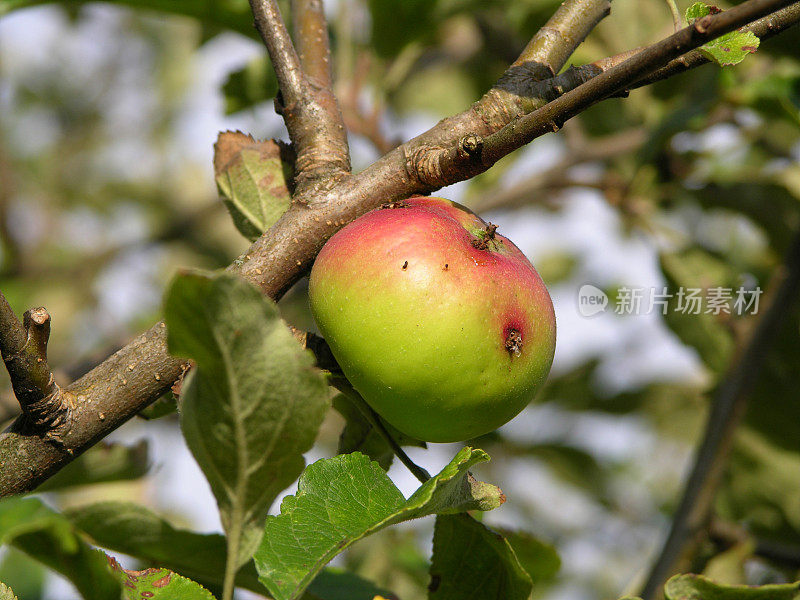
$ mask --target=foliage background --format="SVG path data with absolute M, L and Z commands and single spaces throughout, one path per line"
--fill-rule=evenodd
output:
M 559 332 L 556 364 L 541 400 L 496 434 L 474 442 L 494 457 L 475 474 L 504 488 L 509 502 L 486 516 L 487 524 L 531 531 L 559 551 L 560 574 L 537 588 L 539 598 L 601 599 L 635 591 L 665 531 L 706 412 L 708 393 L 718 383 L 748 324 L 737 319 L 602 315 L 586 320 L 576 310 L 577 289 L 587 281 L 613 293 L 621 287 L 768 285 L 799 222 L 800 187 L 800 35 L 797 28 L 764 43 L 758 53 L 732 70 L 707 66 L 592 107 L 557 135 L 547 135 L 473 180 L 440 192 L 479 210 L 527 253 L 547 282 L 556 304 Z M 208 3 L 209 11 L 153 0 L 148 2 L 72 3 L 26 8 L 0 17 L 0 286 L 17 312 L 43 304 L 55 318 L 49 358 L 66 382 L 161 316 L 161 292 L 178 266 L 223 267 L 246 246 L 218 200 L 211 167 L 212 145 L 219 130 L 240 129 L 263 139 L 283 135 L 269 99 L 275 90 L 245 2 Z M 420 133 L 444 116 L 462 110 L 489 87 L 559 3 L 547 0 L 513 2 L 342 0 L 329 3 L 338 94 L 350 124 L 354 166 L 362 168 L 393 142 Z M 695 565 L 730 583 L 795 581 L 800 563 L 800 442 L 797 434 L 798 310 L 797 306 L 785 317 L 782 337 L 768 358 L 717 504 L 718 536 L 704 545 Z M 202 529 L 219 530 L 213 498 L 184 446 L 174 415 L 155 421 L 135 420 L 111 437 L 128 445 L 144 437 L 150 450 L 146 477 L 47 494 L 48 503 L 64 507 L 100 498 L 136 499 Z M 409 598 L 424 597 L 432 523 L 387 530 L 356 545 L 341 563 Z M 586 63 L 661 38 L 673 30 L 668 9 L 662 1 L 615 0 L 613 11 L 571 59 Z M 3 550 L 0 577 L 23 598 L 67 597 L 66 583 L 54 583 L 22 553 Z M 302 328 L 312 328 L 302 282 L 280 302 L 285 319 Z M 310 459 L 334 454 L 342 420 L 331 411 Z M 437 446 L 409 453 L 432 472 L 446 464 L 457 446 Z M 781 560 L 766 560 L 742 544 L 753 535 L 763 547 L 780 549 Z M 3 380 L 0 422 L 12 418 L 16 401 Z M 406 494 L 417 486 L 403 468 L 395 464 L 389 473 Z M 22 3 L 5 0 L 0 12 Z

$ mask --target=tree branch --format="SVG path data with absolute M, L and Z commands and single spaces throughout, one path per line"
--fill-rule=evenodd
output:
M 332 82 L 329 41 L 326 18 L 324 12 L 322 0 L 292 0 L 291 7 L 294 29 L 294 34 L 303 71 L 309 79 L 315 80 L 320 87 L 332 88 Z
M 800 1 L 795 3 L 751 23 L 742 28 L 743 31 L 750 31 L 763 40 L 773 36 L 800 22 Z M 698 50 L 693 50 L 673 60 L 663 67 L 655 71 L 631 85 L 631 89 L 641 87 L 668 78 L 709 62 L 707 58 Z
M 663 40 L 638 52 L 623 62 L 604 71 L 544 106 L 516 120 L 498 132 L 484 139 L 482 154 L 472 164 L 476 174 L 485 170 L 515 149 L 546 133 L 558 130 L 564 122 L 602 99 L 622 90 L 679 56 L 709 41 L 789 4 L 792 0 L 749 0 L 729 10 L 707 16 Z M 451 147 L 439 168 L 444 171 L 461 170 L 465 161 L 457 146 Z
M 568 0 L 562 4 L 548 21 L 534 36 L 512 66 L 521 68 L 513 70 L 517 73 L 521 71 L 524 76 L 537 80 L 552 77 L 560 70 L 577 47 L 600 21 L 611 12 L 611 0 Z
M 280 93 L 276 100 L 276 111 L 283 116 L 288 132 L 296 153 L 295 170 L 296 196 L 304 193 L 315 194 L 320 186 L 329 186 L 350 171 L 349 149 L 342 117 L 330 84 L 327 30 L 320 0 L 302 0 L 297 2 L 297 6 L 304 8 L 298 27 L 302 41 L 303 64 L 295 51 L 275 0 L 250 0 L 257 28 L 268 50 L 280 87 Z M 305 73 L 302 66 L 310 67 L 311 73 Z
M 480 150 L 480 141 L 498 130 L 523 111 L 525 102 L 538 101 L 535 97 L 525 95 L 535 83 L 519 82 L 517 99 L 504 104 L 497 86 L 465 112 L 444 120 L 425 133 L 389 153 L 358 174 L 339 178 L 335 168 L 322 186 L 314 186 L 311 171 L 306 176 L 311 183 L 302 187 L 290 209 L 229 268 L 262 288 L 267 296 L 276 300 L 309 269 L 314 258 L 329 237 L 348 222 L 385 202 L 402 199 L 416 193 L 424 193 L 474 175 L 473 157 Z M 137 413 L 168 390 L 183 371 L 184 363 L 167 355 L 164 324 L 158 324 L 65 389 L 74 403 L 71 413 L 72 425 L 58 446 L 37 435 L 27 434 L 16 425 L 0 437 L 0 495 L 30 491 L 80 453 Z M 325 130 L 316 123 L 318 131 L 308 136 L 295 131 L 298 147 L 308 148 L 307 142 Z M 463 156 L 459 162 L 442 162 L 441 156 L 460 149 Z M 670 57 L 661 56 L 651 64 L 651 70 L 663 66 Z M 736 8 L 745 8 L 760 0 L 752 0 Z M 298 166 L 308 163 L 298 159 Z
M 779 282 L 769 305 L 759 318 L 749 339 L 732 363 L 716 391 L 704 434 L 678 508 L 673 518 L 670 531 L 659 556 L 653 565 L 642 593 L 643 600 L 651 600 L 659 596 L 662 585 L 673 572 L 687 543 L 701 532 L 709 522 L 715 496 L 725 470 L 736 430 L 745 412 L 747 400 L 786 312 L 792 307 L 800 295 L 800 231 L 795 235 L 782 267 L 777 276 Z
M 300 61 L 281 15 L 276 0 L 249 0 L 255 20 L 255 25 L 268 51 L 279 84 L 281 96 L 281 103 L 284 107 L 298 105 L 302 102 L 305 90 L 305 81 Z M 287 128 L 291 137 L 294 125 L 290 123 L 291 118 L 285 117 L 287 121 Z
M 4 297 L 0 292 L 0 350 L 11 380 L 13 390 L 23 412 L 24 417 L 19 424 L 29 431 L 46 435 L 52 440 L 59 441 L 63 432 L 68 426 L 69 417 L 68 402 L 61 389 L 56 383 L 47 361 L 47 347 L 50 331 L 50 314 L 42 307 L 26 311 L 21 325 Z

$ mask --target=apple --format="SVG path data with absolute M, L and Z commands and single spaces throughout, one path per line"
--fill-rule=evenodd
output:
M 532 399 L 550 371 L 555 345 L 555 315 L 550 295 L 534 267 L 514 244 L 496 232 L 496 228 L 463 206 L 443 198 L 417 197 L 385 205 L 351 222 L 328 240 L 313 265 L 309 285 L 310 305 L 314 319 L 348 380 L 382 418 L 401 432 L 418 439 L 434 442 L 463 441 L 492 431 L 517 415 Z

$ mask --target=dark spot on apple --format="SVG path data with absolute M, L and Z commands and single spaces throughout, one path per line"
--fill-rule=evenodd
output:
M 523 339 L 520 331 L 512 327 L 511 328 L 507 328 L 505 332 L 504 345 L 510 356 L 520 356 L 523 345 Z
M 488 250 L 488 241 L 484 238 L 478 238 L 471 240 L 471 245 L 475 248 L 481 250 Z
M 381 209 L 395 209 L 406 208 L 411 207 L 409 203 L 405 201 L 396 201 L 394 202 L 385 203 L 380 206 Z
M 449 265 L 446 263 L 445 262 L 444 268 L 443 270 L 447 271 L 449 269 Z
M 471 241 L 471 245 L 475 248 L 481 250 L 497 249 L 497 245 L 493 242 L 495 238 L 495 233 L 498 227 L 496 224 L 488 223 L 484 228 L 477 233 L 478 237 L 472 240 Z
M 408 261 L 405 261 L 402 266 L 402 270 L 406 270 L 408 266 Z

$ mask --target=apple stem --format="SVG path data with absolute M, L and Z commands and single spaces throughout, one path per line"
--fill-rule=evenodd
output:
M 431 477 L 427 470 L 415 464 L 402 448 L 385 426 L 380 416 L 372 409 L 358 392 L 352 386 L 347 379 L 341 376 L 333 376 L 331 381 L 336 388 L 354 402 L 357 407 L 370 424 L 387 443 L 397 457 L 421 483 L 427 482 Z

